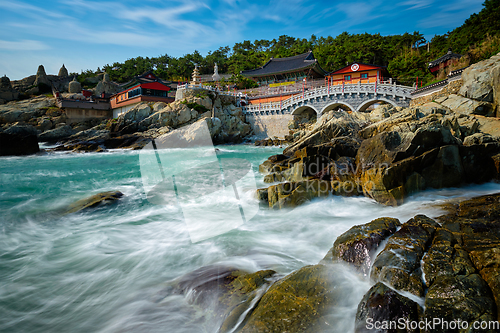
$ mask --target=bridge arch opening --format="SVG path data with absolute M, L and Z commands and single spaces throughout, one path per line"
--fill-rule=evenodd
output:
M 366 101 L 359 106 L 358 111 L 363 112 L 368 112 L 372 109 L 378 105 L 376 104 L 380 105 L 389 104 L 395 107 L 399 106 L 394 102 L 390 100 L 382 98 L 377 98 L 379 99 L 373 99 Z
M 350 105 L 346 103 L 343 103 L 337 102 L 328 105 L 322 110 L 321 114 L 328 113 L 326 112 L 333 111 L 355 111 L 355 109 Z
M 292 118 L 293 124 L 292 129 L 294 128 L 298 128 L 306 126 L 308 124 L 312 124 L 316 123 L 318 115 L 317 111 L 313 108 L 309 106 L 303 106 L 298 108 L 292 112 L 293 120 Z

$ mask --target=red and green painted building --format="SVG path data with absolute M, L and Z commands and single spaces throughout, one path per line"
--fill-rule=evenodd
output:
M 122 85 L 122 91 L 111 96 L 110 99 L 111 108 L 113 111 L 113 118 L 117 117 L 121 114 L 131 109 L 140 102 L 161 102 L 170 103 L 175 99 L 168 96 L 172 88 L 170 87 L 168 83 L 158 78 L 151 72 L 147 72 L 142 75 L 137 77 L 132 80 Z

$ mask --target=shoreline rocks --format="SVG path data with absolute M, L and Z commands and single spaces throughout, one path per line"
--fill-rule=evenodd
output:
M 332 248 L 319 264 L 305 266 L 283 277 L 272 271 L 242 272 L 232 269 L 221 275 L 224 270 L 217 269 L 217 279 L 204 268 L 189 274 L 202 282 L 189 282 L 181 293 L 188 295 L 196 295 L 196 305 L 210 300 L 207 295 L 216 293 L 215 303 L 210 303 L 216 317 L 221 319 L 218 323 L 221 332 L 345 332 L 337 327 L 335 322 L 345 312 L 344 303 L 350 292 L 343 274 L 347 269 L 353 268 L 352 272 L 362 277 L 370 273 L 372 286 L 359 301 L 353 323 L 355 332 L 372 332 L 374 322 L 385 323 L 432 322 L 436 319 L 452 322 L 459 319 L 468 323 L 469 327 L 474 322 L 494 322 L 500 318 L 500 215 L 500 193 L 470 199 L 447 206 L 450 212 L 435 219 L 420 214 L 402 224 L 395 218 L 381 218 L 351 228 L 336 239 Z M 379 332 L 434 332 L 425 328 L 407 326 L 403 329 L 395 330 L 381 328 Z M 439 332 L 456 332 L 456 330 L 443 328 Z M 496 332 L 491 328 L 483 332 Z M 379 251 L 377 258 L 372 257 Z

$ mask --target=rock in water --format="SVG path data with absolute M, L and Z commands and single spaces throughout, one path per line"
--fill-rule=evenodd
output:
M 407 291 L 415 295 L 420 297 L 424 295 L 424 289 L 421 274 L 420 262 L 428 244 L 432 240 L 435 230 L 440 227 L 435 221 L 423 215 L 418 215 L 403 225 L 389 240 L 383 251 L 377 257 L 374 262 L 371 273 L 371 278 L 377 281 L 385 282 L 397 289 Z
M 344 288 L 337 288 L 343 278 L 341 269 L 332 265 L 316 265 L 304 267 L 273 284 L 264 295 L 253 312 L 239 332 L 243 333 L 256 332 L 284 332 L 295 333 L 309 332 L 313 333 L 330 332 L 340 332 L 334 328 L 335 320 L 331 316 L 335 305 L 341 303 L 346 296 Z
M 351 264 L 365 275 L 369 272 L 372 262 L 372 257 L 377 249 L 381 242 L 395 232 L 397 227 L 401 225 L 398 219 L 392 218 L 380 218 L 363 225 L 358 225 L 353 227 L 337 238 L 332 248 L 324 259 L 326 261 L 335 260 L 341 260 Z
M 59 140 L 67 138 L 76 133 L 74 131 L 69 125 L 64 125 L 51 130 L 49 130 L 40 134 L 38 139 L 42 142 L 56 142 Z
M 368 292 L 363 298 L 359 305 L 356 316 L 355 333 L 382 332 L 420 332 L 419 328 L 413 329 L 410 328 L 397 330 L 393 327 L 383 328 L 383 323 L 395 323 L 399 325 L 401 322 L 414 321 L 419 321 L 419 314 L 422 310 L 420 306 L 415 302 L 400 294 L 396 291 L 386 286 L 382 283 L 378 282 Z M 380 330 L 376 330 L 374 324 L 382 326 Z
M 17 155 L 26 155 L 33 154 L 39 152 L 39 148 L 36 129 L 31 126 L 15 124 L 3 132 L 0 132 L 0 156 Z
M 68 214 L 78 212 L 88 208 L 96 207 L 100 204 L 116 201 L 124 195 L 119 191 L 109 191 L 107 192 L 103 192 L 84 199 L 82 199 L 70 205 L 64 214 Z

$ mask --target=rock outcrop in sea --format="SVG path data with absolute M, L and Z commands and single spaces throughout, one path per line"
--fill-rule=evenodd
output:
M 212 328 L 219 332 L 278 332 L 345 333 L 345 327 L 338 327 L 336 320 L 345 313 L 346 292 L 343 273 L 347 270 L 371 280 L 373 284 L 360 301 L 353 322 L 354 332 L 458 332 L 453 328 L 439 327 L 431 329 L 419 323 L 439 321 L 453 323 L 459 319 L 470 327 L 474 322 L 490 324 L 498 320 L 500 305 L 500 254 L 500 193 L 447 204 L 448 213 L 435 219 L 422 215 L 417 215 L 407 221 L 386 217 L 353 227 L 338 237 L 331 248 L 320 263 L 303 267 L 285 276 L 281 276 L 273 270 L 245 272 L 233 267 L 213 265 L 201 268 L 170 283 L 162 294 L 184 294 L 190 304 L 209 310 L 205 319 L 212 321 Z M 397 330 L 371 327 L 376 321 L 380 327 L 385 323 L 405 323 L 409 325 Z M 491 327 L 480 332 L 497 332 Z
M 500 54 L 472 66 L 465 71 L 460 95 L 454 94 L 442 97 L 434 101 L 404 109 L 387 105 L 380 106 L 370 113 L 352 113 L 333 111 L 321 116 L 313 127 L 307 132 L 301 132 L 297 139 L 279 155 L 273 156 L 260 165 L 259 169 L 265 176 L 265 183 L 278 183 L 257 191 L 257 197 L 271 208 L 295 207 L 313 198 L 330 194 L 347 196 L 364 195 L 382 204 L 395 206 L 400 204 L 409 196 L 419 191 L 430 188 L 457 187 L 465 184 L 486 182 L 500 179 L 500 119 L 494 117 L 499 109 L 498 101 L 500 62 Z

